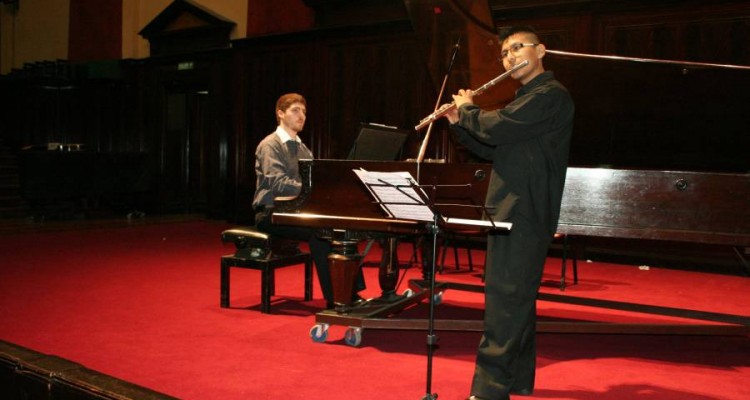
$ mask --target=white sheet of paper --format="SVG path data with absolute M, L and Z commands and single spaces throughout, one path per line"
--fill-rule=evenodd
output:
M 448 217 L 444 219 L 447 225 L 465 225 L 492 228 L 493 224 L 489 221 L 485 220 L 481 220 L 458 218 L 454 218 Z M 512 227 L 512 223 L 504 222 L 494 222 L 494 227 L 502 229 L 506 229 L 510 230 Z
M 355 168 L 354 172 L 366 185 L 375 198 L 379 201 L 382 208 L 392 217 L 402 219 L 424 221 L 433 221 L 434 215 L 428 206 L 424 204 L 419 195 L 411 185 L 415 182 L 412 176 L 409 172 L 373 172 Z

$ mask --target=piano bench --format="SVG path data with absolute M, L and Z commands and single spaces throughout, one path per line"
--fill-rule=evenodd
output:
M 312 259 L 309 253 L 301 252 L 298 247 L 298 242 L 274 237 L 266 233 L 258 231 L 252 228 L 234 228 L 222 232 L 221 237 L 223 243 L 233 243 L 236 248 L 236 254 L 221 256 L 220 283 L 220 307 L 225 308 L 229 307 L 230 285 L 230 268 L 232 267 L 261 270 L 261 313 L 270 313 L 270 304 L 271 296 L 275 295 L 275 284 L 274 275 L 275 269 L 304 263 L 304 298 L 306 302 L 312 299 Z

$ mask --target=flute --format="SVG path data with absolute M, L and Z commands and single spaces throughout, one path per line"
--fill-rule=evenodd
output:
M 422 119 L 415 127 L 416 132 L 420 130 L 434 121 L 443 116 L 456 107 L 455 101 L 450 103 L 443 105 L 431 114 Z M 473 91 L 473 95 L 480 95 L 481 93 L 505 79 L 517 70 L 529 64 L 529 60 L 524 60 L 524 61 L 514 66 L 514 67 L 489 81 Z

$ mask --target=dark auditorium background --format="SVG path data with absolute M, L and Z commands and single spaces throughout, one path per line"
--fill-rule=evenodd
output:
M 253 219 L 254 149 L 276 126 L 274 105 L 281 93 L 298 92 L 307 98 L 307 121 L 301 137 L 318 159 L 346 159 L 363 124 L 384 124 L 410 132 L 402 150 L 403 159 L 416 158 L 426 134 L 413 127 L 460 88 L 476 88 L 502 72 L 496 33 L 503 27 L 522 24 L 534 25 L 549 50 L 543 62 L 570 91 L 577 106 L 569 165 L 582 168 L 571 201 L 589 202 L 597 171 L 630 170 L 622 184 L 611 178 L 608 192 L 623 209 L 598 208 L 598 218 L 621 212 L 618 223 L 636 225 L 630 237 L 617 236 L 623 226 L 567 223 L 568 233 L 552 245 L 554 257 L 597 256 L 648 271 L 650 262 L 681 272 L 688 270 L 745 280 L 750 272 L 748 221 L 750 162 L 750 1 L 725 0 L 0 0 L 0 240 L 10 251 L 0 252 L 0 270 L 13 278 L 48 271 L 33 279 L 0 279 L 6 285 L 46 283 L 58 290 L 58 279 L 75 292 L 83 279 L 96 296 L 105 272 L 126 270 L 118 262 L 137 242 L 111 243 L 107 228 L 135 225 L 158 245 L 140 250 L 148 262 L 130 261 L 132 282 L 151 282 L 152 297 L 160 300 L 168 275 L 150 274 L 165 271 L 187 280 L 171 287 L 180 303 L 196 299 L 189 282 L 212 296 L 186 312 L 177 329 L 182 333 L 202 320 L 206 332 L 220 332 L 211 318 L 239 330 L 227 333 L 245 341 L 249 314 L 283 326 L 288 315 L 258 313 L 254 306 L 220 310 L 218 296 L 220 232 L 228 227 L 249 225 Z M 684 337 L 630 342 L 616 335 L 587 336 L 585 347 L 572 335 L 547 336 L 549 365 L 599 346 L 602 359 L 614 354 L 630 363 L 631 352 L 654 353 L 681 368 L 685 359 L 733 378 L 747 368 L 747 312 L 729 309 L 741 338 L 720 338 L 696 352 L 704 338 Z M 0 340 L 0 381 L 0 391 L 23 386 L 45 393 L 62 380 L 59 371 L 81 372 L 56 355 L 47 356 Z M 424 154 L 430 162 L 463 163 L 479 161 L 451 139 L 445 120 L 435 122 Z M 46 304 L 60 305 L 60 315 L 78 312 L 46 289 L 3 298 L 48 311 Z M 482 108 L 497 108 L 511 101 L 518 84 L 507 79 L 475 99 Z M 567 283 L 573 295 L 601 295 L 600 288 L 617 287 L 620 279 L 606 270 L 593 285 Z M 308 304 L 284 303 L 300 326 L 318 310 L 319 297 Z M 129 280 L 121 295 L 146 309 L 158 308 Z M 554 259 L 553 297 L 564 297 L 566 264 Z M 601 392 L 582 390 L 583 398 L 630 398 L 639 388 L 620 396 L 617 387 Z M 384 338 L 377 353 L 401 356 L 400 339 Z M 627 294 L 637 304 L 662 282 L 651 282 Z M 666 315 L 685 306 L 682 291 L 661 296 L 670 300 Z M 699 307 L 733 304 L 720 286 L 713 301 L 698 301 Z M 93 267 L 68 274 L 65 265 L 76 265 L 79 256 Z M 190 378 L 176 375 L 168 388 L 191 385 Z M 116 384 L 144 399 L 142 390 L 123 381 Z M 188 232 L 173 224 L 187 221 L 203 232 Z M 697 282 L 674 280 L 687 295 Z M 586 370 L 617 377 L 618 367 Z M 589 258 L 579 257 L 583 270 L 599 268 Z M 582 226 L 602 235 L 574 237 Z M 102 376 L 87 370 L 83 382 L 97 382 Z M 135 314 L 118 303 L 111 315 Z M 245 376 L 238 376 L 232 389 L 245 390 Z M 172 316 L 183 314 L 167 303 L 159 305 Z M 457 42 L 456 62 L 448 75 L 448 64 Z M 371 290 L 376 290 L 376 271 L 370 269 Z M 128 371 L 126 361 L 106 362 Z M 73 302 L 89 309 L 88 296 Z M 556 394 L 547 387 L 539 395 L 550 398 Z M 473 362 L 474 344 L 463 357 Z M 690 388 L 666 398 L 683 398 Z M 97 305 L 107 317 L 111 311 L 102 303 Z M 86 350 L 87 345 L 73 343 L 69 348 Z M 466 280 L 478 284 L 479 271 Z M 385 382 L 388 375 L 366 374 Z M 446 95 L 437 100 L 443 81 Z M 187 245 L 171 237 L 188 237 Z M 333 349 L 347 355 L 345 345 Z M 690 179 L 672 179 L 681 172 Z M 717 352 L 729 358 L 710 359 Z
M 282 92 L 295 91 L 306 94 L 310 110 L 304 138 L 318 158 L 345 158 L 362 122 L 375 122 L 409 129 L 434 108 L 439 82 L 430 75 L 444 73 L 445 62 L 426 59 L 423 32 L 417 32 L 403 0 L 370 0 L 188 1 L 68 0 L 49 3 L 37 0 L 3 0 L 1 10 L 0 142 L 4 164 L 2 217 L 62 218 L 125 214 L 202 213 L 211 218 L 242 222 L 250 217 L 250 196 L 254 190 L 253 151 L 259 140 L 274 128 L 273 103 Z M 664 105 L 661 96 L 676 89 L 659 85 L 666 80 L 660 71 L 628 71 L 567 68 L 548 56 L 548 62 L 577 98 L 578 114 L 571 164 L 583 166 L 614 166 L 748 172 L 748 136 L 740 125 L 747 126 L 746 97 L 739 84 L 718 86 L 710 72 L 691 71 L 676 86 L 693 88 L 703 96 L 689 99 L 696 111 L 712 106 L 731 116 L 683 121 L 669 118 L 678 111 Z M 750 1 L 620 1 L 488 0 L 490 16 L 496 28 L 521 22 L 536 26 L 550 49 L 583 53 L 750 66 Z M 445 123 L 437 123 L 426 157 L 461 162 L 468 157 L 447 137 Z M 628 115 L 630 105 L 654 101 L 669 122 L 665 128 L 637 115 Z M 404 157 L 415 157 L 422 137 L 416 133 L 406 142 Z M 509 81 L 493 99 L 496 104 L 507 100 L 513 89 Z M 431 9 L 438 22 L 449 10 Z M 472 57 L 470 46 L 462 46 L 461 57 Z M 453 39 L 447 36 L 442 43 L 449 54 Z M 459 79 L 450 79 L 447 90 L 456 90 Z

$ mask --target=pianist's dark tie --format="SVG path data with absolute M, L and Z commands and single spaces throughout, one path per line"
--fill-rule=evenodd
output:
M 290 158 L 293 159 L 297 159 L 298 149 L 298 144 L 296 141 L 292 140 L 288 140 L 286 143 Z

